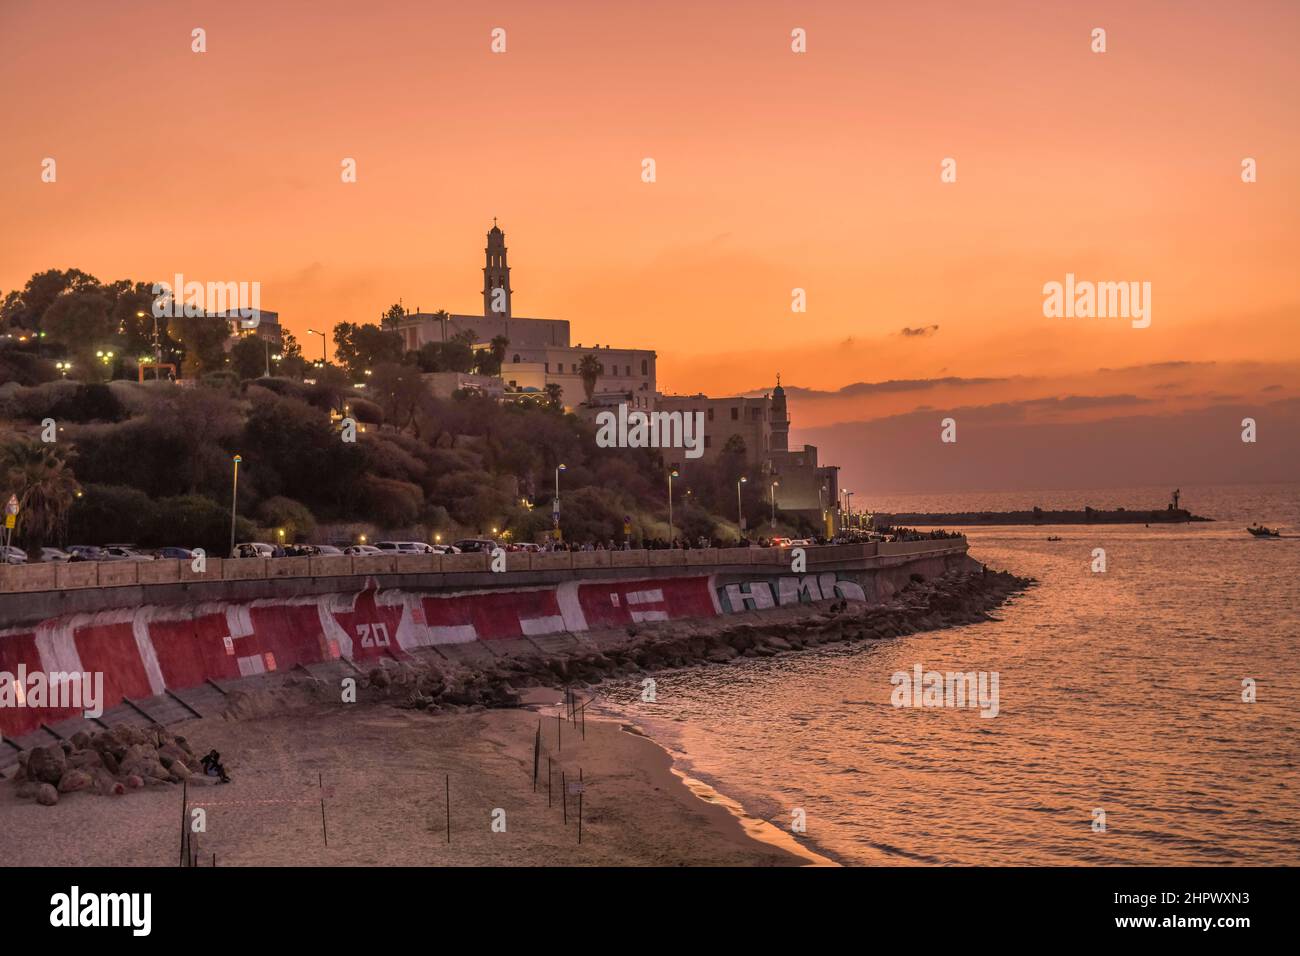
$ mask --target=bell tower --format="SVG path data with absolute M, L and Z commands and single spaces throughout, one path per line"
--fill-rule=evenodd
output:
M 484 283 L 483 292 L 485 317 L 501 317 L 507 319 L 511 318 L 511 292 L 504 234 L 494 218 L 493 228 L 487 233 L 486 260 L 484 270 Z
M 788 437 L 790 420 L 788 415 L 785 391 L 780 383 L 780 376 L 778 372 L 776 386 L 772 394 L 770 430 L 771 451 L 776 452 L 788 452 Z

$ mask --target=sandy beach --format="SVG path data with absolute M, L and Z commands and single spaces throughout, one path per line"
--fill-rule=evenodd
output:
M 655 743 L 614 720 L 586 714 L 585 737 L 566 721 L 557 752 L 556 727 L 557 693 L 533 691 L 529 708 L 432 714 L 371 703 L 313 707 L 263 717 L 195 720 L 172 726 L 199 750 L 219 749 L 233 783 L 189 789 L 190 803 L 207 811 L 207 831 L 195 837 L 202 865 L 234 866 L 357 865 L 705 865 L 782 866 L 815 863 L 815 854 L 799 855 L 792 837 L 751 819 L 745 821 L 673 772 L 671 757 Z M 9 865 L 173 866 L 179 862 L 180 785 L 153 786 L 118 797 L 73 793 L 51 808 L 17 798 L 8 782 L 0 790 L 0 853 Z M 577 796 L 569 796 L 567 826 L 561 800 L 561 772 L 567 781 L 583 775 L 582 844 L 578 845 Z M 544 742 L 537 793 L 532 786 L 533 750 L 540 718 Z M 494 810 L 504 810 L 504 832 L 493 832 Z M 553 772 L 550 807 L 546 782 L 548 751 Z M 447 786 L 450 781 L 451 841 L 447 839 Z M 328 846 L 322 831 L 322 793 Z

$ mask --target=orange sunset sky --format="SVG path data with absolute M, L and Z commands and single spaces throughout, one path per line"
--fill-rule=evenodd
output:
M 768 389 L 779 371 L 790 390 L 795 437 L 845 466 L 846 483 L 941 487 L 936 475 L 877 469 L 865 448 L 879 441 L 934 444 L 941 412 L 968 422 L 964 485 L 1066 486 L 1061 481 L 1282 480 L 1297 475 L 1300 334 L 1297 330 L 1300 5 L 1294 2 L 679 2 L 615 3 L 47 2 L 0 1 L 0 294 L 43 269 L 77 267 L 102 278 L 260 281 L 264 306 L 298 335 L 342 321 L 374 321 L 388 304 L 479 311 L 484 234 L 496 215 L 508 237 L 515 315 L 569 319 L 575 341 L 657 349 L 660 389 L 721 395 Z M 1037 429 L 1086 430 L 1134 468 L 1123 474 L 1006 470 L 977 436 L 1027 426 Z M 1082 279 L 1151 282 L 1152 326 L 1134 330 L 1126 320 L 1045 319 L 1042 286 L 1070 272 Z M 1250 461 L 1205 454 L 1205 430 L 1233 437 L 1243 413 L 1260 419 L 1260 446 Z M 40 182 L 42 158 L 57 159 L 58 183 Z M 340 182 L 342 158 L 357 159 L 358 183 Z M 506 28 L 507 53 L 489 52 L 492 28 Z M 808 313 L 791 313 L 792 288 L 807 289 Z M 807 54 L 790 52 L 792 28 L 807 30 Z M 1241 182 L 1242 158 L 1257 159 L 1258 183 Z M 207 53 L 190 52 L 192 28 L 207 30 Z M 939 181 L 944 157 L 957 160 L 957 183 Z M 1107 30 L 1107 53 L 1090 51 L 1092 28 Z M 642 158 L 656 159 L 658 182 L 641 182 Z

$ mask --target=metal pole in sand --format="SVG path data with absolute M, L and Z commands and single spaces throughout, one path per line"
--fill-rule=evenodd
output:
M 537 779 L 539 767 L 539 762 L 541 738 L 541 721 L 540 718 L 535 739 L 534 754 L 533 787 L 533 791 L 536 792 L 537 786 Z
M 562 711 L 557 712 L 557 753 L 562 750 Z
M 318 773 L 318 786 L 320 793 L 321 816 L 322 822 L 322 832 L 325 846 L 328 846 L 325 811 L 325 803 L 323 795 L 323 774 Z
M 582 841 L 583 798 L 585 788 L 580 785 L 579 791 L 578 796 L 578 844 L 581 845 Z M 580 784 L 582 779 L 582 772 L 580 767 Z
M 585 740 L 585 708 L 588 701 L 584 701 L 581 707 L 580 714 L 581 734 L 583 739 Z
M 553 807 L 552 796 L 552 759 L 548 754 L 548 808 Z
M 187 852 L 186 825 L 188 815 L 187 798 L 187 782 L 183 780 L 183 792 L 180 843 L 180 866 L 184 867 L 186 863 Z
M 564 823 L 567 827 L 567 782 L 565 773 L 562 770 L 562 804 L 564 817 L 563 818 Z

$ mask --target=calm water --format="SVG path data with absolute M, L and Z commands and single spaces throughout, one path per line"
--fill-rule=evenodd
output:
M 1300 540 L 1255 541 L 1242 528 L 1255 519 L 1300 537 L 1300 485 L 1184 489 L 1183 502 L 1197 514 L 1223 519 L 1214 524 L 1166 527 L 1055 528 L 1064 541 L 1049 544 L 1042 528 L 970 528 L 972 553 L 992 565 L 1037 578 L 1041 583 L 997 612 L 999 621 L 861 645 L 661 675 L 656 705 L 638 703 L 639 683 L 609 688 L 620 709 L 674 751 L 687 770 L 739 801 L 752 813 L 788 830 L 793 807 L 807 811 L 807 843 L 844 862 L 863 864 L 1300 864 L 1300 668 L 1300 613 L 1296 606 Z M 1000 672 L 1000 714 L 987 720 L 977 710 L 893 708 L 889 676 L 919 663 L 935 670 Z M 898 498 L 873 502 L 880 509 L 1160 505 L 1169 489 Z M 1094 547 L 1106 549 L 1107 573 L 1089 571 Z M 1257 681 L 1258 702 L 1242 703 L 1242 678 Z M 1092 832 L 1093 810 L 1105 810 L 1106 833 Z

